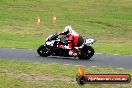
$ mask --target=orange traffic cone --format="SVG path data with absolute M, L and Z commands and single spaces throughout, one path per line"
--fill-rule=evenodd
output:
M 53 24 L 56 24 L 56 20 L 57 20 L 56 16 L 53 16 L 52 21 Z
M 40 21 L 41 23 L 40 18 L 40 17 L 38 17 L 37 26 L 40 27 Z

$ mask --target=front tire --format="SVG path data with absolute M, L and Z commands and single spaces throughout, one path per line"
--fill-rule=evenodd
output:
M 81 55 L 78 55 L 79 60 L 80 59 L 84 59 L 88 60 L 93 56 L 95 52 L 93 48 L 90 46 L 86 46 L 86 45 L 82 48 L 81 53 Z
M 41 56 L 44 57 L 48 57 L 47 56 L 51 55 L 51 50 L 47 47 L 43 45 L 42 45 L 37 49 L 37 53 Z

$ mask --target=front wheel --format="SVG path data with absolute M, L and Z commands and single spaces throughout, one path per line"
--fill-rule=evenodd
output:
M 81 53 L 81 55 L 78 55 L 78 58 L 81 59 L 87 59 L 87 60 L 91 58 L 94 54 L 95 53 L 94 49 L 90 46 L 86 46 L 86 45 L 82 48 Z
M 42 45 L 37 49 L 37 53 L 41 56 L 44 57 L 48 57 L 47 56 L 51 55 L 51 50 L 47 47 L 43 45 Z

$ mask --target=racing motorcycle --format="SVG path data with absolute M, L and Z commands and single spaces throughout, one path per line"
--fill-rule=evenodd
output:
M 63 35 L 57 35 L 57 33 L 52 35 L 51 35 L 47 37 L 46 42 L 37 49 L 37 53 L 41 56 L 43 57 L 52 56 L 57 56 L 72 57 L 78 57 L 80 59 L 89 59 L 93 56 L 95 52 L 93 48 L 90 46 L 97 40 L 90 38 L 86 38 L 84 39 L 84 43 L 79 47 L 75 47 L 75 48 L 71 50 L 75 52 L 73 53 L 77 53 L 73 55 L 69 55 L 69 51 L 72 49 L 65 49 L 64 46 L 67 46 L 69 41 L 67 40 L 67 36 L 65 35 L 61 36 Z

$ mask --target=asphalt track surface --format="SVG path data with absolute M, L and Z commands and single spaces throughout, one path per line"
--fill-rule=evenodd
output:
M 96 54 L 89 60 L 79 60 L 78 58 L 68 57 L 41 57 L 37 54 L 36 50 L 22 49 L 14 49 L 4 48 L 0 48 L 0 58 L 3 59 L 17 60 L 26 61 L 30 61 L 51 63 L 58 63 L 65 64 L 78 65 L 91 66 L 108 67 L 121 68 L 132 68 L 132 55 L 116 55 L 100 54 Z

